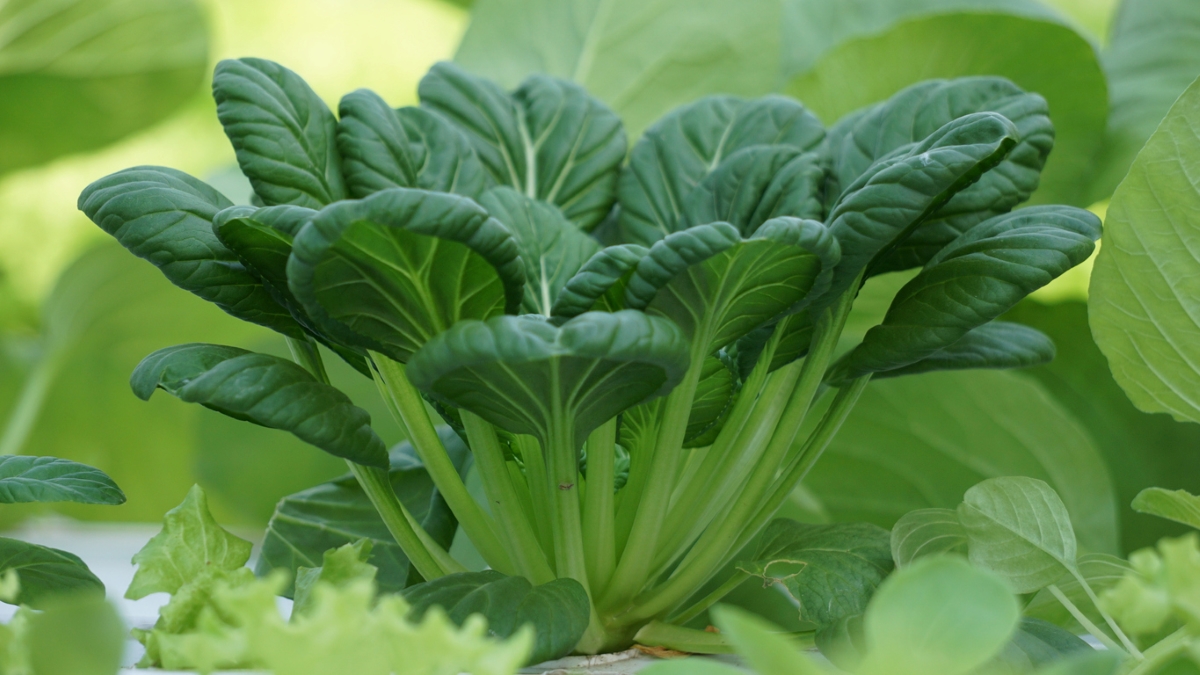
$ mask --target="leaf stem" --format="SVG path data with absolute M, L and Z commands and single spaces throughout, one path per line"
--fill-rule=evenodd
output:
M 427 412 L 424 401 L 408 379 L 402 365 L 379 353 L 370 352 L 376 383 L 394 416 L 408 434 L 409 439 L 437 488 L 444 498 L 465 532 L 487 563 L 494 569 L 508 575 L 516 574 L 515 566 L 496 534 L 496 525 L 469 493 L 462 479 L 441 442 Z
M 656 617 L 686 599 L 691 592 L 714 574 L 740 535 L 745 522 L 758 513 L 767 490 L 798 433 L 814 397 L 823 380 L 855 295 L 856 285 L 843 294 L 835 305 L 824 310 L 818 322 L 810 351 L 802 365 L 799 380 L 789 399 L 780 421 L 762 457 L 732 506 L 721 520 L 706 530 L 668 581 L 647 594 L 645 599 L 623 616 L 622 621 L 637 622 Z
M 1128 652 L 1135 658 L 1140 660 L 1144 658 L 1143 654 L 1121 629 L 1110 615 L 1101 607 L 1099 599 L 1085 578 L 1075 569 L 1071 569 L 1072 574 L 1080 584 L 1083 589 L 1096 609 Z
M 1087 631 L 1098 639 L 1110 650 L 1117 654 L 1125 654 L 1125 650 L 1115 642 L 1105 633 L 1096 626 L 1056 585 L 1052 584 L 1046 588 Z
M 548 473 L 544 449 L 539 441 L 529 436 L 516 436 L 513 441 L 519 449 L 524 464 L 526 481 L 534 511 L 534 521 L 539 539 L 552 567 L 556 566 L 555 559 L 552 517 L 554 510 L 555 491 Z
M 508 544 L 508 551 L 522 575 L 536 585 L 547 583 L 555 578 L 531 524 L 525 514 L 514 486 L 494 427 L 478 416 L 466 410 L 461 410 L 462 419 L 487 497 L 492 506 L 494 515 Z
M 1166 665 L 1180 655 L 1188 650 L 1194 639 L 1185 626 L 1165 638 L 1146 650 L 1143 660 L 1134 665 L 1132 669 L 1126 671 L 1124 675 L 1150 675 L 1159 672 L 1160 668 Z
M 436 579 L 447 574 L 467 571 L 464 567 L 456 561 L 428 535 L 395 494 L 388 472 L 382 469 L 363 466 L 347 460 L 348 466 L 389 531 L 411 563 L 426 580 Z M 331 384 L 317 345 L 310 340 L 285 339 L 294 360 L 322 383 Z
M 614 509 L 615 453 L 617 422 L 616 417 L 601 426 L 589 436 L 587 443 L 587 490 L 584 502 L 583 527 L 585 552 L 593 593 L 600 594 L 607 585 L 615 567 L 615 513 Z
M 731 592 L 743 584 L 751 575 L 738 569 L 729 579 L 708 595 L 682 611 L 669 617 L 668 621 L 673 624 L 684 625 L 700 615 L 714 604 L 722 599 Z

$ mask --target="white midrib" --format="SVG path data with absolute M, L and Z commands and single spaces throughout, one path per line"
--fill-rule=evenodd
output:
M 551 291 L 546 264 L 546 258 L 544 255 L 539 258 L 540 274 L 541 300 L 543 311 L 544 316 L 550 316 L 552 304 L 551 301 Z

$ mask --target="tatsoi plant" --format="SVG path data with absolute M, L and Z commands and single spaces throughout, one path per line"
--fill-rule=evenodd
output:
M 101 179 L 83 191 L 79 206 L 93 221 L 176 283 L 238 317 L 284 334 L 296 362 L 219 345 L 186 344 L 154 352 L 132 374 L 134 393 L 147 399 L 157 388 L 240 419 L 284 430 L 346 461 L 416 571 L 451 599 L 507 574 L 537 585 L 572 579 L 558 606 L 547 602 L 543 613 L 580 617 L 574 650 L 589 653 L 626 647 L 644 626 L 686 622 L 745 579 L 806 544 L 809 530 L 771 519 L 838 430 L 869 379 L 944 369 L 1022 367 L 1052 359 L 1054 345 L 1038 331 L 995 320 L 1024 297 L 1088 257 L 1101 230 L 1096 216 L 1073 207 L 1041 206 L 1011 211 L 1032 195 L 1055 137 L 1044 100 L 996 77 L 924 82 L 826 128 L 798 102 L 782 97 L 710 97 L 674 110 L 630 146 L 618 117 L 576 84 L 536 75 L 510 93 L 444 62 L 419 84 L 420 106 L 394 109 L 368 90 L 346 95 L 335 114 L 291 71 L 268 61 L 244 59 L 219 63 L 213 85 L 219 116 L 254 191 L 255 206 L 235 206 L 211 186 L 170 168 L 135 167 Z M 363 411 L 327 382 L 320 344 L 374 379 L 455 518 L 494 573 L 472 577 L 420 526 L 388 481 L 388 453 Z M 912 268 L 921 270 L 897 295 L 885 319 L 844 355 L 835 350 L 857 292 L 868 276 Z M 465 438 L 486 494 L 486 507 L 471 496 L 437 428 L 444 422 Z M 769 526 L 756 555 L 729 578 L 714 578 Z M 888 570 L 860 589 L 866 598 Z

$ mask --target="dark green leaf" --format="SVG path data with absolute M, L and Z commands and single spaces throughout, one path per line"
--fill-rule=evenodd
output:
M 825 178 L 825 169 L 819 156 L 788 145 L 763 145 L 748 147 L 731 154 L 687 196 L 678 225 L 679 229 L 715 222 L 730 222 L 745 236 L 753 234 L 764 222 L 776 217 L 787 216 L 805 219 L 821 219 L 824 215 L 821 192 Z
M 862 342 L 842 365 L 845 377 L 901 368 L 931 356 L 962 339 L 969 332 L 1014 307 L 1022 298 L 1088 258 L 1100 233 L 1100 220 L 1092 213 L 1071 207 L 1033 207 L 994 218 L 971 229 L 937 254 L 921 273 L 899 291 L 882 324 L 870 330 Z
M 890 543 L 893 558 L 898 568 L 907 565 L 919 558 L 934 555 L 954 554 L 967 555 L 967 536 L 955 510 L 937 508 L 912 511 L 899 519 L 892 530 Z
M 833 163 L 829 201 L 837 200 L 842 187 L 851 185 L 877 161 L 909 143 L 920 142 L 946 124 L 965 115 L 981 112 L 996 112 L 1015 123 L 1018 143 L 1001 163 L 981 177 L 979 182 L 961 191 L 929 218 L 887 258 L 873 267 L 880 272 L 921 266 L 949 242 L 981 221 L 1005 213 L 1029 198 L 1038 185 L 1039 177 L 1054 144 L 1054 127 L 1050 120 L 1046 101 L 1039 95 L 1026 93 L 1006 79 L 998 77 L 969 77 L 950 80 L 931 80 L 908 87 L 887 101 L 843 119 L 829 131 L 829 145 Z
M 287 271 L 291 290 L 322 331 L 342 343 L 378 351 L 403 364 L 426 341 L 463 319 L 484 319 L 519 308 L 524 290 L 525 277 L 515 241 L 507 229 L 476 203 L 464 197 L 396 187 L 357 201 L 344 201 L 325 208 L 297 235 Z
M 406 587 L 414 576 L 407 559 L 363 490 L 352 477 L 344 477 L 286 497 L 279 502 L 268 526 L 255 572 L 261 576 L 275 569 L 287 570 L 293 578 L 301 567 L 321 566 L 325 551 L 364 540 L 371 543 L 370 557 L 365 560 L 379 570 L 376 580 L 382 592 L 398 592 Z M 449 549 L 457 528 L 457 523 L 409 444 L 405 441 L 391 451 L 390 478 L 394 491 L 413 516 L 440 545 Z M 459 437 L 448 426 L 438 428 L 439 435 L 460 472 L 464 472 L 469 453 Z
M 347 396 L 332 386 L 319 382 L 300 366 L 280 358 L 219 345 L 187 344 L 164 349 L 147 356 L 132 374 L 131 383 L 135 394 L 146 401 L 158 387 L 187 402 L 200 404 L 234 418 L 290 432 L 302 440 L 336 456 L 370 466 L 387 466 L 386 448 L 370 426 L 370 414 L 352 404 Z
M 554 317 L 568 319 L 593 309 L 605 311 L 618 311 L 624 307 L 624 290 L 637 265 L 648 252 L 647 248 L 634 244 L 624 244 L 602 249 L 585 262 L 574 276 L 568 279 L 558 296 L 552 311 Z
M 672 234 L 655 244 L 639 264 L 625 291 L 627 306 L 671 319 L 683 328 L 697 354 L 704 357 L 727 345 L 761 325 L 821 295 L 838 260 L 838 243 L 821 223 L 784 217 L 768 221 L 746 240 L 728 223 L 701 225 Z
M 26 637 L 30 664 L 37 675 L 113 675 L 123 666 L 128 632 L 117 609 L 100 595 L 56 599 L 48 603 L 42 612 L 29 616 Z
M 505 576 L 493 571 L 450 575 L 405 589 L 403 595 L 412 606 L 412 616 L 417 621 L 434 605 L 441 606 L 455 623 L 461 625 L 471 614 L 482 614 L 488 621 L 489 632 L 504 639 L 514 634 L 524 625 L 531 624 L 535 630 L 536 642 L 528 663 L 538 663 L 569 654 L 583 635 L 589 623 L 590 603 L 586 591 L 574 579 L 560 579 L 535 587 L 523 578 Z
M 577 449 L 592 430 L 624 410 L 653 397 L 664 395 L 678 384 L 688 367 L 688 342 L 677 327 L 670 322 L 627 309 L 616 313 L 589 312 L 558 327 L 538 318 L 501 316 L 485 322 L 463 321 L 431 340 L 409 363 L 408 375 L 415 386 L 457 407 L 468 409 L 509 432 L 534 435 L 546 443 L 551 425 L 566 418 L 572 421 Z
M 437 63 L 418 86 L 422 104 L 444 115 L 467 134 L 494 183 L 511 187 L 527 195 L 558 205 L 567 217 L 584 230 L 591 230 L 606 218 L 615 200 L 619 168 L 628 146 L 620 118 L 577 84 L 540 75 L 531 76 L 511 96 L 491 82 L 472 76 L 451 63 Z
M 1009 322 L 992 321 L 969 331 L 959 340 L 923 359 L 902 367 L 877 373 L 875 377 L 880 378 L 948 370 L 1027 368 L 1048 363 L 1054 358 L 1056 351 L 1054 342 L 1046 335 L 1035 329 Z
M 120 504 L 125 502 L 125 496 L 113 480 L 97 469 L 78 463 L 52 457 L 2 456 L 0 460 L 0 503 L 53 502 L 68 501 L 89 504 Z
M 165 513 L 163 529 L 151 539 L 133 558 L 133 562 L 138 568 L 125 594 L 128 599 L 137 600 L 153 593 L 165 593 L 174 594 L 186 585 L 205 575 L 239 570 L 244 567 L 250 556 L 252 545 L 228 532 L 219 525 L 210 512 L 206 495 L 199 486 L 193 486 L 182 503 Z
M 810 311 L 803 311 L 782 318 L 777 324 L 764 325 L 748 334 L 736 343 L 736 355 L 739 375 L 743 378 L 747 378 L 757 363 L 767 343 L 775 330 L 782 331 L 769 368 L 771 372 L 805 356 L 810 348 L 815 327 Z
M 874 525 L 866 524 L 808 525 L 785 519 L 776 519 L 765 530 L 758 550 L 752 560 L 739 565 L 740 570 L 762 578 L 765 582 L 778 584 L 798 603 L 801 620 L 826 627 L 844 617 L 863 613 L 872 594 L 893 568 L 888 532 Z
M 734 369 L 735 365 L 722 356 L 718 355 L 706 357 L 703 363 L 685 435 L 685 447 L 704 447 L 711 444 L 723 425 L 726 416 L 732 407 L 737 395 L 739 382 Z
M 363 89 L 347 94 L 340 102 L 337 141 L 343 159 L 342 169 L 350 196 L 361 198 L 384 189 L 405 187 L 455 193 L 474 198 L 484 191 L 488 177 L 467 137 L 440 115 L 425 109 L 413 107 L 393 109 L 374 92 Z
M 157 266 L 172 283 L 213 303 L 237 318 L 259 324 L 293 337 L 303 337 L 303 331 L 287 311 L 213 234 L 212 221 L 219 211 L 232 205 L 224 196 L 206 184 L 182 172 L 162 167 L 133 167 L 93 182 L 80 194 L 79 209 L 133 253 Z
M 619 189 L 620 208 L 619 225 L 626 239 L 648 246 L 672 233 L 687 228 L 680 221 L 683 209 L 693 191 L 726 159 L 738 151 L 752 146 L 779 145 L 802 151 L 816 150 L 825 137 L 824 128 L 817 119 L 796 101 L 774 95 L 752 101 L 730 96 L 712 96 L 675 110 L 650 127 L 633 148 L 628 166 L 622 172 Z
M 242 171 L 249 179 L 257 196 L 268 206 L 288 204 L 316 209 L 348 197 L 342 176 L 336 140 L 337 120 L 327 106 L 297 74 L 273 62 L 261 59 L 245 58 L 218 62 L 212 82 L 218 116 L 234 148 Z
M 970 560 L 974 564 L 1003 576 L 1017 593 L 1035 592 L 1055 582 L 1066 572 L 1077 573 L 1075 534 L 1065 505 L 1051 487 L 1043 481 L 1026 477 L 1000 477 L 985 481 L 967 491 L 958 510 L 959 517 L 967 533 Z
M 555 206 L 523 195 L 508 187 L 499 187 L 488 191 L 479 202 L 492 217 L 503 223 L 512 234 L 517 244 L 525 271 L 526 283 L 522 308 L 526 312 L 549 316 L 565 285 L 600 248 L 600 244 L 569 222 Z
M 104 585 L 88 568 L 81 559 L 70 553 L 9 538 L 0 538 L 0 573 L 6 573 L 11 570 L 17 573 L 20 587 L 17 597 L 12 600 L 13 604 L 29 605 L 40 609 L 55 596 L 69 594 L 94 594 L 103 597 Z
M 123 0 L 75 0 L 48 5 L 38 0 L 16 0 L 0 8 L 0 31 L 5 37 L 0 49 L 0 148 L 0 174 L 49 161 L 64 155 L 96 149 L 153 126 L 193 98 L 205 77 L 209 63 L 207 22 L 203 5 L 193 0 L 140 0 L 132 4 Z
M 1005 159 L 1020 140 L 1016 125 L 998 113 L 983 112 L 964 116 L 947 123 L 918 143 L 903 146 L 874 164 L 846 188 L 827 219 L 842 248 L 842 259 L 834 278 L 832 293 L 839 294 L 847 289 L 862 271 L 887 256 L 928 219 L 936 214 L 951 199 Z

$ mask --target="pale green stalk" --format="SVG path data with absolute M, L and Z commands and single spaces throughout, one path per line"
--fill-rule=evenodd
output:
M 1128 637 L 1120 628 L 1109 614 L 1103 608 L 1098 598 L 1085 578 L 1076 570 L 1070 570 L 1083 589 L 1096 609 L 1101 615 L 1125 648 L 1129 653 L 1139 660 L 1143 658 L 1143 655 Z
M 768 487 L 800 429 L 814 396 L 824 377 L 854 297 L 854 291 L 844 293 L 835 306 L 824 311 L 818 323 L 812 347 L 802 366 L 799 380 L 768 446 L 746 485 L 724 518 L 706 531 L 666 583 L 648 593 L 646 599 L 621 618 L 625 622 L 636 622 L 656 617 L 682 601 L 716 572 L 721 562 L 740 534 L 740 525 L 757 513 Z
M 506 541 L 509 554 L 522 575 L 536 585 L 554 580 L 555 576 L 540 545 L 531 523 L 527 519 L 516 490 L 511 482 L 508 467 L 494 427 L 476 415 L 466 410 L 461 410 L 462 419 L 488 500 L 495 518 Z
M 61 360 L 59 350 L 51 350 L 50 355 L 40 358 L 26 378 L 6 423 L 3 435 L 0 439 L 0 455 L 15 455 L 21 453 L 30 435 L 41 412 L 50 388 L 58 372 L 58 367 Z
M 618 497 L 616 521 L 616 556 L 622 556 L 626 547 L 638 510 L 643 490 L 649 481 L 650 471 L 656 452 L 659 426 L 643 429 L 626 450 L 630 453 L 630 467 L 627 482 Z M 662 405 L 660 400 L 656 405 Z
M 1152 675 L 1159 672 L 1161 668 L 1167 665 L 1183 654 L 1187 653 L 1194 642 L 1195 638 L 1188 632 L 1188 628 L 1184 627 L 1171 634 L 1145 651 L 1143 660 L 1133 662 L 1133 667 L 1122 671 L 1123 675 Z
M 395 540 L 421 576 L 429 581 L 448 574 L 467 571 L 427 534 L 395 494 L 388 471 L 379 468 L 363 466 L 347 460 L 347 464 Z M 287 343 L 294 360 L 322 383 L 331 384 L 316 343 L 287 338 Z
M 402 365 L 379 353 L 370 352 L 378 387 L 398 423 L 407 431 L 409 440 L 437 488 L 458 520 L 460 525 L 484 559 L 493 569 L 511 575 L 517 572 L 513 562 L 495 533 L 496 525 L 469 493 L 462 479 L 444 447 L 428 414 L 424 400 L 409 381 Z
M 518 448 L 524 464 L 526 483 L 533 505 L 534 521 L 539 539 L 552 567 L 555 566 L 555 551 L 552 518 L 554 510 L 555 491 L 548 473 L 544 450 L 540 441 L 528 436 L 515 436 L 514 441 Z
M 615 530 L 614 491 L 616 423 L 615 418 L 600 427 L 590 435 L 587 444 L 587 489 L 584 502 L 583 525 L 585 552 L 591 586 L 597 595 L 604 591 L 615 567 Z
M 700 615 L 714 604 L 718 602 L 731 592 L 736 589 L 750 577 L 750 573 L 738 570 L 726 581 L 706 596 L 682 611 L 669 617 L 669 622 L 673 624 L 684 625 Z
M 1126 654 L 1124 650 L 1105 633 L 1096 626 L 1056 585 L 1052 584 L 1046 588 L 1082 626 L 1110 650 L 1117 654 Z
M 684 437 L 703 362 L 703 355 L 693 354 L 692 364 L 683 380 L 667 397 L 661 422 L 655 454 L 648 471 L 648 477 L 626 545 L 601 603 L 605 608 L 624 603 L 637 594 L 649 580 L 663 524 L 668 512 L 674 481 L 669 478 L 677 475 Z

